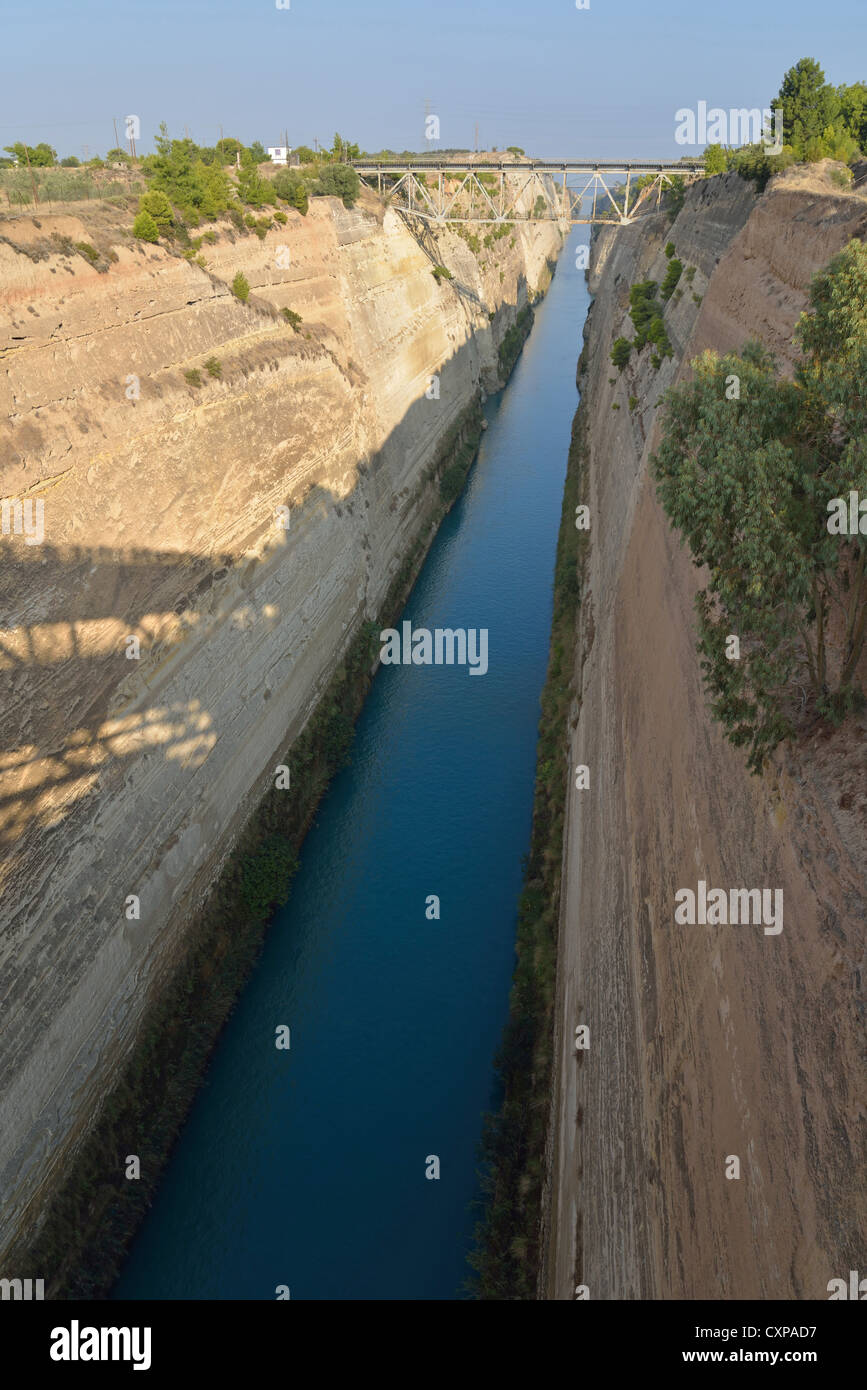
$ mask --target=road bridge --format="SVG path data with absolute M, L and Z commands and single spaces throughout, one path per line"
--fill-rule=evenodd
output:
M 351 162 L 362 181 L 393 202 L 401 210 L 434 223 L 502 223 L 514 220 L 565 221 L 572 225 L 628 225 L 659 206 L 663 192 L 678 180 L 689 181 L 705 173 L 702 159 L 685 159 L 678 161 L 627 160 L 497 160 L 487 155 L 474 158 L 413 157 L 407 160 L 358 159 Z

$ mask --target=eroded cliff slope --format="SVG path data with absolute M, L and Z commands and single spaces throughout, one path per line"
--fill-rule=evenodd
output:
M 677 218 L 608 231 L 595 239 L 582 406 L 587 441 L 583 488 L 592 516 L 575 677 L 581 708 L 570 740 L 570 785 L 561 911 L 550 1243 L 542 1294 L 563 1299 L 587 1284 L 590 1298 L 827 1298 L 827 1282 L 863 1265 L 865 1220 L 864 1005 L 860 995 L 867 882 L 867 787 L 863 714 L 833 733 L 826 727 L 778 755 L 761 780 L 746 773 L 744 755 L 726 743 L 707 710 L 696 646 L 693 601 L 700 577 L 657 502 L 649 471 L 660 394 L 704 347 L 724 351 L 761 338 L 790 370 L 793 330 L 813 274 L 867 224 L 867 202 L 859 191 L 843 195 L 820 175 L 812 187 L 797 176 L 776 180 L 759 200 L 735 175 L 695 185 Z M 667 241 L 694 276 L 666 307 L 665 322 L 675 355 L 654 370 L 649 347 L 619 374 L 608 357 L 615 336 L 632 336 L 627 314 L 630 284 L 665 277 Z M 674 919 L 675 891 L 704 879 L 709 886 L 783 888 L 783 932 L 766 936 L 760 926 L 677 926 Z M 575 1053 L 574 1028 L 584 1022 L 590 1027 L 590 1050 Z M 590 768 L 589 790 L 573 790 L 579 764 Z M 730 1154 L 740 1157 L 740 1180 L 725 1177 Z
M 545 288 L 562 239 L 559 227 L 520 224 L 483 256 L 446 231 L 419 243 L 398 215 L 366 194 L 353 211 L 325 198 L 261 238 L 220 226 L 204 248 L 205 266 L 131 239 L 116 211 L 103 206 L 12 218 L 0 223 L 0 405 L 7 420 L 0 457 L 0 498 L 44 507 L 44 539 L 11 532 L 0 537 L 0 903 L 0 1253 L 38 1217 L 131 1047 L 146 999 L 171 973 L 187 925 L 285 749 L 305 724 L 355 632 L 376 613 L 413 544 L 428 542 L 434 465 L 500 371 L 497 351 L 527 300 Z M 252 288 L 246 303 L 229 289 L 239 271 Z M 433 276 L 436 262 L 449 268 L 452 281 Z M 302 315 L 295 330 L 280 311 Z

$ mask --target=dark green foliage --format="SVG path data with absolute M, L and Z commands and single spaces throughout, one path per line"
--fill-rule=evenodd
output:
M 768 351 L 754 344 L 721 359 L 710 352 L 693 362 L 694 378 L 667 396 L 663 442 L 653 463 L 660 501 L 689 544 L 696 564 L 709 567 L 709 583 L 697 598 L 699 649 L 713 712 L 734 745 L 747 747 L 750 769 L 758 773 L 774 746 L 793 735 L 806 700 L 817 714 L 837 720 L 862 697 L 855 680 L 867 623 L 867 537 L 831 534 L 828 529 L 828 502 L 867 489 L 867 406 L 862 388 L 867 371 L 867 246 L 854 240 L 812 283 L 810 314 L 803 316 L 797 331 L 806 358 L 794 382 L 778 378 Z M 730 633 L 740 638 L 740 659 L 731 659 L 725 647 Z
M 669 262 L 666 275 L 660 288 L 660 297 L 666 301 L 670 299 L 679 281 L 683 268 L 681 261 L 676 258 L 672 258 Z
M 773 107 L 782 109 L 784 142 L 792 148 L 797 159 L 810 158 L 808 150 L 817 143 L 821 143 L 828 132 L 832 131 L 840 113 L 840 99 L 834 87 L 827 83 L 822 68 L 813 58 L 803 58 L 786 72 Z
M 309 207 L 307 186 L 303 178 L 296 170 L 286 168 L 280 170 L 274 177 L 272 186 L 277 196 L 301 213 L 306 214 Z
M 99 260 L 100 254 L 92 244 L 83 241 L 75 243 L 76 250 L 83 256 L 93 265 Z
M 667 259 L 671 259 L 675 256 L 676 252 L 675 244 L 671 241 L 669 241 L 664 248 L 664 253 Z
M 297 858 L 289 843 L 278 835 L 270 835 L 259 845 L 255 851 L 244 858 L 241 868 L 240 895 L 245 907 L 254 917 L 262 919 L 268 916 L 274 907 L 284 904 L 288 899 L 291 879 L 298 867 Z
M 229 208 L 231 197 L 231 187 L 224 169 L 219 164 L 207 164 L 202 160 L 197 146 L 190 140 L 170 140 L 164 122 L 155 141 L 156 153 L 146 156 L 141 162 L 152 188 L 164 193 L 172 205 L 180 210 L 184 219 L 192 225 L 196 225 L 200 219 L 214 219 Z
M 351 208 L 357 200 L 360 192 L 360 179 L 355 170 L 349 166 L 338 163 L 324 166 L 321 170 L 318 178 L 313 185 L 312 192 L 316 195 L 325 196 L 329 195 L 340 197 L 347 208 Z
M 74 167 L 80 167 L 81 160 L 74 156 L 67 156 L 60 160 L 60 165 L 65 168 Z
M 661 311 L 656 301 L 657 285 L 655 281 L 650 280 L 637 283 L 630 288 L 630 316 L 637 331 L 633 346 L 640 352 L 648 342 L 657 346 L 662 356 L 671 356 L 672 349 L 665 329 Z
M 201 372 L 197 369 L 193 368 L 184 371 L 183 375 L 188 384 L 194 387 L 200 387 L 202 384 Z
M 282 315 L 292 327 L 297 332 L 303 320 L 300 314 L 284 306 L 280 311 Z
M 754 183 L 758 192 L 763 191 L 769 179 L 792 165 L 795 161 L 795 157 L 791 151 L 784 148 L 780 154 L 770 154 L 762 144 L 748 144 L 730 152 L 730 167 L 743 178 Z
M 277 194 L 272 182 L 262 177 L 259 173 L 257 164 L 251 158 L 248 151 L 244 151 L 241 167 L 238 173 L 238 197 L 246 206 L 260 207 L 276 203 Z
M 239 270 L 234 277 L 231 286 L 233 294 L 242 302 L 246 302 L 249 299 L 250 289 L 249 283 L 243 273 Z
M 613 365 L 622 371 L 629 361 L 632 349 L 632 343 L 624 337 L 620 336 L 614 342 L 610 354 L 610 358 Z
M 210 376 L 218 380 L 222 378 L 222 365 L 219 359 L 215 357 L 211 357 L 205 363 L 205 368 Z
M 862 152 L 867 153 L 867 82 L 857 82 L 848 86 L 841 86 L 837 90 L 840 101 L 840 122 L 845 132 L 856 141 Z
M 440 280 L 451 280 L 454 278 L 452 272 L 445 266 L 438 264 L 433 267 L 433 273 L 435 279 Z

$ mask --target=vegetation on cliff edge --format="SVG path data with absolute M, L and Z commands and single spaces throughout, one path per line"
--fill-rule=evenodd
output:
M 867 445 L 867 245 L 854 239 L 811 283 L 810 312 L 801 316 L 796 335 L 804 354 L 793 381 L 778 377 L 772 355 L 760 344 L 747 344 L 739 355 L 706 353 L 693 362 L 693 379 L 669 391 L 665 401 L 662 441 L 652 463 L 662 506 L 690 546 L 696 565 L 709 567 L 709 579 L 696 598 L 702 667 L 713 713 L 732 743 L 747 748 L 749 768 L 758 774 L 770 752 L 812 718 L 838 722 L 864 699 L 857 677 L 867 624 Z

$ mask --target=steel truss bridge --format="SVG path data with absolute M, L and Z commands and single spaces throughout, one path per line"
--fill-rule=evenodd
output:
M 600 161 L 554 160 L 518 161 L 452 160 L 368 161 L 359 159 L 351 162 L 361 180 L 402 211 L 434 223 L 500 223 L 516 220 L 567 222 L 572 225 L 627 225 L 658 208 L 664 188 L 672 186 L 674 178 L 690 180 L 704 173 L 703 160 L 661 161 Z M 633 179 L 640 180 L 637 196 L 633 196 Z

